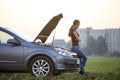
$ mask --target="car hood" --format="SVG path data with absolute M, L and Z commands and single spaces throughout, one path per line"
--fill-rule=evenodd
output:
M 55 16 L 45 25 L 45 26 L 35 39 L 34 42 L 38 39 L 39 39 L 43 42 L 41 43 L 45 43 L 45 42 L 48 38 L 51 33 L 56 27 L 58 23 L 63 16 L 64 15 L 60 14 Z

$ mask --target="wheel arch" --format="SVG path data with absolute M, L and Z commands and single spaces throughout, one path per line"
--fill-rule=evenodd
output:
M 29 66 L 30 62 L 34 59 L 33 58 L 40 56 L 43 56 L 49 58 L 47 59 L 51 60 L 52 64 L 55 70 L 55 61 L 54 63 L 55 59 L 54 61 L 53 57 L 50 56 L 45 54 L 40 53 L 38 54 L 33 55 L 28 59 L 27 64 L 27 68 L 29 71 Z

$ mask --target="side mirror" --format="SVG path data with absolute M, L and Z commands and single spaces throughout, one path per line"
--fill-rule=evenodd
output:
M 13 39 L 8 39 L 7 43 L 9 43 L 15 45 L 20 45 L 20 44 L 17 40 Z

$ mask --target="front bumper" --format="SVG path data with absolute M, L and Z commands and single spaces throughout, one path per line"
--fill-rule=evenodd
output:
M 80 62 L 78 58 L 71 58 L 59 56 L 59 57 L 56 58 L 56 64 L 55 69 L 59 71 L 74 71 L 79 70 L 79 66 Z

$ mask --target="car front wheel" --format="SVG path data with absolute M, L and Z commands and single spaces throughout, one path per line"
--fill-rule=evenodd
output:
M 31 74 L 37 77 L 41 76 L 46 77 L 44 76 L 52 75 L 54 71 L 53 65 L 51 61 L 48 57 L 43 56 L 39 56 L 34 58 L 33 59 L 30 63 L 29 68 L 29 72 L 30 70 Z

